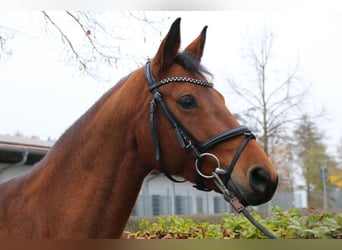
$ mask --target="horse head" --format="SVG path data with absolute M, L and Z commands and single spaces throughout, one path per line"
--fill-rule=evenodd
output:
M 145 132 L 145 136 L 137 136 L 138 145 L 144 145 L 141 150 L 147 163 L 154 168 L 163 172 L 172 180 L 179 181 L 174 176 L 180 176 L 191 182 L 196 183 L 196 187 L 202 190 L 213 190 L 221 192 L 216 183 L 214 177 L 218 175 L 224 184 L 239 200 L 243 205 L 257 205 L 269 201 L 272 197 L 276 189 L 278 178 L 274 167 L 248 127 L 241 126 L 226 106 L 224 98 L 207 79 L 209 73 L 200 64 L 205 44 L 207 27 L 203 29 L 199 36 L 181 52 L 179 51 L 180 45 L 180 17 L 172 25 L 168 33 L 162 42 L 155 56 L 145 66 L 145 83 L 151 98 L 149 121 L 149 128 L 141 129 L 139 133 Z M 148 133 L 150 144 L 144 141 Z

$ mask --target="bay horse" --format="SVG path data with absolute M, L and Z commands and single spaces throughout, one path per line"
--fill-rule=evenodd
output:
M 224 98 L 207 79 L 210 75 L 200 64 L 205 44 L 207 25 L 196 39 L 180 53 L 180 17 L 172 25 L 152 60 L 120 81 L 101 98 L 63 134 L 43 159 L 28 173 L 0 185 L 0 238 L 120 238 L 140 190 L 145 177 L 153 171 L 161 171 L 173 181 L 179 182 L 181 177 L 195 184 L 199 190 L 222 192 L 215 183 L 214 172 L 242 205 L 257 205 L 271 200 L 277 185 L 277 175 L 274 167 L 247 127 L 240 125 L 225 105 Z

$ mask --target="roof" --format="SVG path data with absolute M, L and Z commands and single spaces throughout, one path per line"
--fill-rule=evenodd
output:
M 0 135 L 0 163 L 9 163 L 14 164 L 21 161 L 23 158 L 23 154 L 24 152 L 28 154 L 26 164 L 34 164 L 42 159 L 53 145 L 56 142 L 52 141 L 45 141 L 38 139 L 28 138 L 16 136 Z

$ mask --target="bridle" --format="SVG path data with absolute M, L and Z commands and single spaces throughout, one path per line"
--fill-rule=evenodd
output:
M 228 188 L 228 183 L 231 178 L 231 175 L 238 160 L 245 147 L 251 139 L 255 139 L 254 135 L 247 127 L 243 126 L 236 127 L 225 131 L 210 139 L 204 142 L 200 142 L 175 116 L 164 101 L 161 94 L 158 90 L 159 87 L 170 83 L 178 82 L 194 84 L 204 87 L 212 88 L 213 84 L 209 82 L 187 77 L 171 77 L 165 78 L 157 82 L 153 75 L 150 60 L 145 64 L 144 71 L 152 97 L 150 105 L 150 123 L 155 151 L 156 159 L 159 163 L 160 169 L 169 179 L 177 183 L 186 181 L 176 179 L 168 172 L 160 149 L 160 145 L 158 129 L 156 121 L 156 107 L 159 105 L 165 116 L 172 126 L 180 145 L 183 149 L 187 149 L 191 152 L 195 159 L 195 177 L 196 183 L 194 187 L 202 191 L 212 191 L 203 184 L 203 179 L 209 179 L 213 178 L 216 185 L 222 192 L 225 200 L 227 200 L 237 212 L 241 212 L 250 220 L 248 212 L 235 196 Z M 219 159 L 214 154 L 206 152 L 211 148 L 221 143 L 231 140 L 240 136 L 244 137 L 233 157 L 228 169 L 221 168 Z M 205 157 L 211 157 L 217 162 L 217 166 L 214 172 L 210 175 L 206 175 L 201 172 L 201 161 Z M 259 226 L 252 221 L 251 222 L 256 226 L 265 234 L 271 238 L 275 237 L 272 234 L 268 235 Z
M 226 131 L 212 138 L 205 142 L 200 142 L 174 115 L 163 100 L 161 93 L 157 90 L 161 86 L 170 83 L 179 82 L 195 84 L 200 86 L 212 88 L 214 84 L 204 81 L 186 77 L 172 77 L 166 78 L 158 82 L 156 82 L 151 70 L 151 63 L 147 62 L 144 69 L 146 78 L 147 78 L 149 89 L 152 94 L 152 98 L 150 106 L 150 122 L 154 146 L 155 146 L 156 160 L 159 162 L 161 170 L 169 179 L 175 182 L 183 182 L 176 179 L 168 173 L 160 149 L 160 145 L 158 132 L 158 128 L 156 122 L 156 106 L 159 105 L 167 119 L 171 123 L 181 147 L 190 150 L 195 159 L 196 173 L 195 171 L 196 184 L 194 187 L 202 191 L 212 191 L 203 185 L 202 178 L 213 178 L 214 176 L 210 175 L 210 176 L 202 174 L 200 167 L 200 163 L 203 157 L 211 157 L 215 159 L 218 165 L 215 172 L 220 175 L 224 175 L 224 183 L 227 185 L 237 161 L 243 150 L 249 141 L 256 138 L 247 127 L 243 126 L 237 127 Z M 230 165 L 227 170 L 223 169 L 220 167 L 218 158 L 213 154 L 206 152 L 211 148 L 223 142 L 233 139 L 240 136 L 244 136 L 244 139 L 237 150 Z

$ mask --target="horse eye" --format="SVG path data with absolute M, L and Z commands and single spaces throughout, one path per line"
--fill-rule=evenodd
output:
M 197 106 L 197 102 L 195 98 L 191 95 L 184 95 L 186 96 L 182 96 L 177 102 L 182 108 L 187 109 L 195 108 Z

